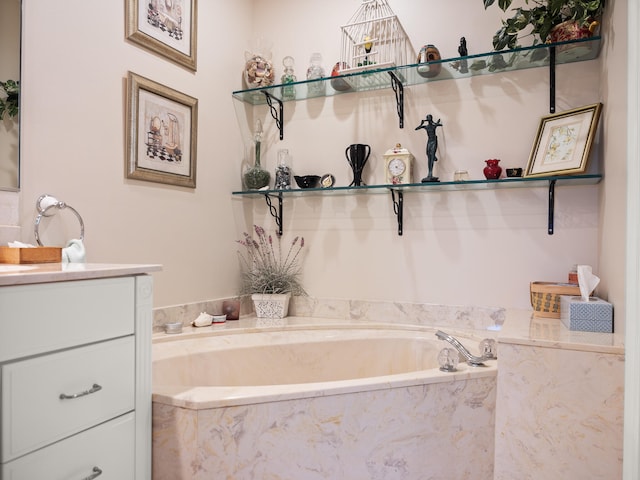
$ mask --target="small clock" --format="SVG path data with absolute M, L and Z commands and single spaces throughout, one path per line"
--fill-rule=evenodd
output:
M 407 184 L 411 183 L 412 173 L 411 169 L 413 156 L 407 149 L 401 147 L 401 144 L 396 144 L 395 148 L 389 150 L 384 154 L 385 162 L 385 183 L 390 184 Z

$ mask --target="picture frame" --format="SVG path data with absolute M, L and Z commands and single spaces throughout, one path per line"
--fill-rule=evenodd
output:
M 193 71 L 197 71 L 197 0 L 172 0 L 168 2 L 157 0 L 126 0 L 126 38 L 136 44 L 150 51 L 168 59 Z
M 554 114 L 542 117 L 524 176 L 529 177 L 535 177 L 578 174 L 585 172 L 597 128 L 602 106 L 601 102 Z
M 127 81 L 127 143 L 126 178 L 193 188 L 196 186 L 198 100 L 192 97 L 129 71 Z

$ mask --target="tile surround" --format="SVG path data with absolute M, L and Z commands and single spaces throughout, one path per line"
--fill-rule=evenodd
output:
M 290 314 L 280 327 L 305 322 L 328 323 L 357 323 L 377 322 L 440 326 L 455 334 L 456 329 L 493 330 L 498 338 L 499 363 L 497 385 L 489 378 L 473 379 L 493 385 L 452 384 L 407 387 L 401 389 L 243 405 L 197 411 L 154 404 L 154 442 L 163 454 L 154 456 L 157 478 L 206 478 L 213 471 L 237 478 L 424 478 L 536 479 L 541 478 L 621 478 L 622 458 L 624 344 L 622 335 L 568 331 L 558 319 L 537 319 L 529 312 L 492 308 L 314 299 L 306 297 L 293 301 Z M 222 299 L 211 304 L 199 304 L 155 311 L 154 331 L 171 318 L 188 323 L 201 311 L 221 305 Z M 450 416 L 451 410 L 460 412 L 458 403 L 449 401 L 468 388 L 480 388 L 469 398 L 496 400 L 483 405 L 480 411 L 474 409 L 475 399 L 462 402 L 465 415 L 456 419 Z M 256 327 L 256 319 L 246 314 L 237 322 L 227 322 L 220 331 Z M 476 449 L 459 462 L 460 449 L 469 449 L 469 439 L 487 438 L 482 452 Z M 357 439 L 368 435 L 379 439 L 385 447 L 364 451 Z M 354 409 L 363 415 L 354 425 L 350 419 Z M 430 422 L 440 422 L 436 433 L 428 434 Z M 422 402 L 428 397 L 438 402 L 435 409 Z M 157 332 L 153 341 L 164 341 L 167 336 Z M 302 460 L 290 462 L 292 450 Z M 251 311 L 251 304 L 243 304 L 243 312 Z M 371 394 L 384 401 L 372 403 Z M 442 470 L 444 464 L 457 471 Z
M 335 299 L 320 299 L 309 297 L 292 297 L 289 312 L 289 316 L 355 321 L 376 322 L 448 327 L 471 330 L 499 329 L 505 321 L 506 310 L 498 307 L 449 306 L 443 305 L 394 302 L 381 302 Z M 162 332 L 166 323 L 182 322 L 186 327 L 203 311 L 212 314 L 221 312 L 222 303 L 226 298 L 155 309 L 153 327 L 155 333 Z M 242 298 L 241 313 L 243 317 L 250 316 L 253 308 L 250 298 Z M 227 322 L 228 325 L 236 322 Z

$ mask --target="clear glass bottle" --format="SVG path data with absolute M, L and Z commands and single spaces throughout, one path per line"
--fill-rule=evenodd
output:
M 283 60 L 284 72 L 281 78 L 281 82 L 283 85 L 282 90 L 282 96 L 283 100 L 292 100 L 296 98 L 296 94 L 295 85 L 287 85 L 293 83 L 297 81 L 294 71 L 295 60 L 290 56 L 286 56 Z
M 306 76 L 308 80 L 314 80 L 326 77 L 325 76 L 325 71 L 322 65 L 322 55 L 316 52 L 311 55 L 309 68 L 308 67 Z M 313 82 L 308 84 L 308 96 L 311 97 L 324 95 L 326 90 L 325 82 Z
M 287 190 L 291 188 L 291 169 L 289 163 L 289 153 L 288 149 L 279 149 L 278 152 L 278 157 L 276 169 L 275 174 L 275 184 L 274 188 L 281 190 Z
M 270 173 L 261 167 L 261 143 L 263 131 L 261 120 L 257 120 L 255 126 L 254 140 L 255 156 L 255 164 L 244 173 L 245 186 L 249 189 L 260 189 L 269 185 L 270 177 Z

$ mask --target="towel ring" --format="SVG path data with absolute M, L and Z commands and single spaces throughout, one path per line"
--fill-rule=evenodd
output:
M 78 212 L 72 207 L 64 202 L 58 200 L 54 197 L 45 193 L 39 197 L 36 203 L 37 209 L 39 213 L 35 220 L 34 231 L 36 241 L 39 246 L 43 246 L 39 234 L 39 228 L 42 218 L 51 216 L 56 213 L 54 212 L 47 213 L 52 209 L 56 209 L 60 210 L 65 209 L 69 209 L 78 219 L 80 226 L 80 240 L 84 241 L 84 223 L 82 218 Z

